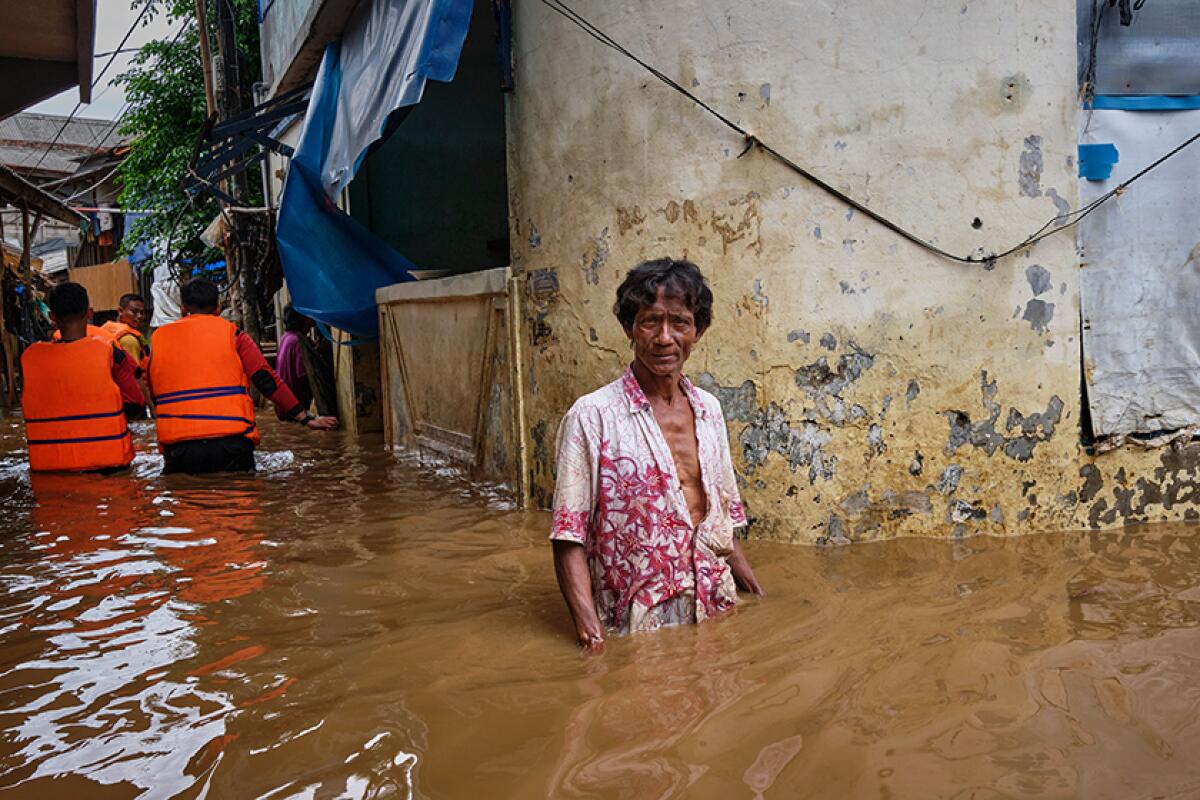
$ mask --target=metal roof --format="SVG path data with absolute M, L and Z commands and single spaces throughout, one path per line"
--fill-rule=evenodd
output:
M 40 174 L 72 174 L 79 169 L 82 161 L 93 155 L 110 150 L 126 140 L 116 132 L 119 126 L 111 120 L 72 117 L 69 122 L 67 116 L 29 113 L 20 113 L 0 121 L 0 164 L 22 173 L 29 170 L 42 159 L 36 171 Z M 50 151 L 46 153 L 47 148 L 61 129 L 62 133 Z

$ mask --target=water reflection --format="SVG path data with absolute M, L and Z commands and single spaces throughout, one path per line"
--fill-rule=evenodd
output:
M 907 541 L 824 551 L 750 542 L 751 555 L 772 593 L 716 623 L 615 640 L 601 659 L 582 659 L 575 650 L 548 561 L 544 515 L 515 512 L 499 494 L 422 463 L 397 462 L 371 439 L 310 436 L 268 423 L 257 477 L 161 477 L 161 463 L 144 442 L 131 477 L 28 477 L 16 448 L 0 457 L 0 588 L 0 788 L 15 797 L 967 797 L 1090 797 L 1192 796 L 1200 792 L 1200 684 L 1200 554 L 1193 528 L 1170 526 L 1101 535 L 1066 534 L 1017 540 Z M 19 429 L 0 420 L 0 450 L 19 441 Z

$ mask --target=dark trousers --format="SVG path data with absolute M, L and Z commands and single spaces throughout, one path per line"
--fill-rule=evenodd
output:
M 236 435 L 224 437 L 184 441 L 164 446 L 164 474 L 174 473 L 203 474 L 227 472 L 254 472 L 256 468 L 254 458 L 254 444 L 244 436 Z
M 140 404 L 127 402 L 123 404 L 125 416 L 128 421 L 144 420 L 148 418 L 147 410 L 145 406 Z

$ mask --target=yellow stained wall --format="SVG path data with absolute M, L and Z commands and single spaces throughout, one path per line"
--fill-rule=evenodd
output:
M 615 378 L 629 359 L 629 347 L 611 311 L 615 289 L 627 268 L 648 257 L 686 256 L 702 266 L 716 295 L 715 322 L 692 356 L 687 373 L 722 399 L 755 535 L 804 542 L 841 542 L 904 534 L 1016 533 L 1088 525 L 1096 500 L 1113 494 L 1120 463 L 1148 469 L 1160 455 L 1119 453 L 1097 458 L 1088 502 L 1086 458 L 1080 447 L 1079 271 L 1072 231 L 987 267 L 949 262 L 915 246 L 824 193 L 759 150 L 746 151 L 736 134 L 612 50 L 606 49 L 538 2 L 516 4 L 516 89 L 509 104 L 509 164 L 514 272 L 525 277 L 525 396 L 534 502 L 546 507 L 552 497 L 554 436 L 560 418 L 575 398 Z M 1075 0 L 1012 3 L 1008 0 L 764 3 L 575 0 L 576 10 L 754 134 L 873 209 L 956 254 L 995 252 L 1017 243 L 1077 200 Z

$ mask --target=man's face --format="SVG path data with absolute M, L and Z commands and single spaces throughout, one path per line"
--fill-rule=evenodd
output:
M 663 376 L 675 375 L 681 372 L 694 344 L 704 332 L 696 329 L 694 315 L 680 298 L 665 295 L 661 286 L 654 304 L 640 308 L 631 329 L 626 332 L 634 346 L 636 360 L 653 374 Z
M 120 320 L 129 326 L 139 329 L 144 328 L 147 318 L 147 313 L 145 305 L 142 301 L 134 300 L 120 310 Z

